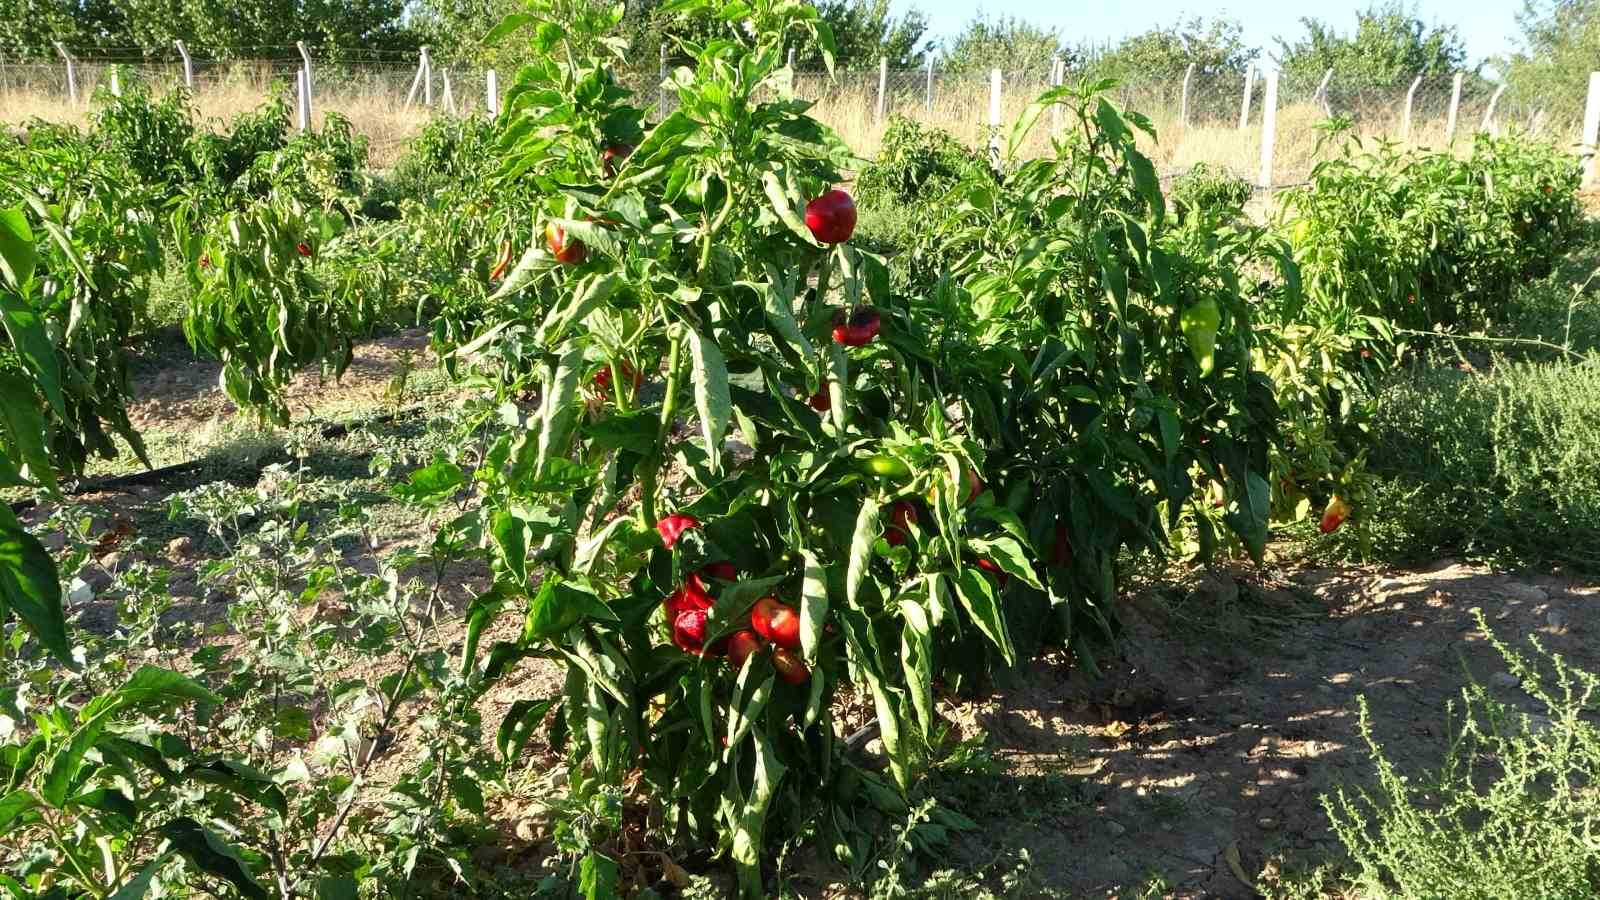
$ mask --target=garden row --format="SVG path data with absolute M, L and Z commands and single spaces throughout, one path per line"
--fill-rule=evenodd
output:
M 923 777 L 950 749 L 938 699 L 1059 646 L 1089 670 L 1116 634 L 1120 576 L 1138 555 L 1264 553 L 1272 523 L 1319 518 L 1324 532 L 1370 511 L 1367 439 L 1374 383 L 1448 328 L 1479 328 L 1503 315 L 1512 289 L 1575 236 L 1577 164 L 1557 148 L 1482 136 L 1470 157 L 1351 150 L 1285 197 L 1272 225 L 1252 225 L 1226 204 L 1169 201 L 1137 141 L 1151 126 L 1089 82 L 1045 93 L 1001 139 L 1014 152 L 1052 105 L 1067 122 L 1050 156 L 988 164 L 908 125 L 859 179 L 865 207 L 914 209 L 887 256 L 854 235 L 855 205 L 836 187 L 858 161 L 784 89 L 783 47 L 797 39 L 832 44 L 811 6 L 791 0 L 677 6 L 718 23 L 668 80 L 676 111 L 652 122 L 615 78 L 617 11 L 553 0 L 508 18 L 490 39 L 527 35 L 536 61 L 517 74 L 498 122 L 435 124 L 390 183 L 411 196 L 379 203 L 360 193 L 360 144 L 338 128 L 286 140 L 277 109 L 213 136 L 173 102 L 112 101 L 89 136 L 38 128 L 1 151 L 0 277 L 6 325 L 0 486 L 48 492 L 119 434 L 138 451 L 125 411 L 127 358 L 152 272 L 176 264 L 191 284 L 184 330 L 197 348 L 220 357 L 230 398 L 282 421 L 289 375 L 312 364 L 339 371 L 359 333 L 401 308 L 428 322 L 452 376 L 481 390 L 459 413 L 460 439 L 393 489 L 440 525 L 436 539 L 390 571 L 389 600 L 371 579 L 338 586 L 358 625 L 298 646 L 332 653 L 342 640 L 383 645 L 396 667 L 371 687 L 380 720 L 343 719 L 351 752 L 311 762 L 285 746 L 329 734 L 349 698 L 327 670 L 276 671 L 294 610 L 335 587 L 311 559 L 260 545 L 247 598 L 277 611 L 254 619 L 260 670 L 229 668 L 205 651 L 114 679 L 102 661 L 75 657 L 52 559 L 8 512 L 0 513 L 0 600 L 25 626 L 10 644 L 9 674 L 24 680 L 58 665 L 98 672 L 40 707 L 8 696 L 18 727 L 3 749 L 0 830 L 35 835 L 39 851 L 12 892 L 49 888 L 132 897 L 150 885 L 229 884 L 243 896 L 348 896 L 360 880 L 398 874 L 445 891 L 480 826 L 485 798 L 541 728 L 571 763 L 564 842 L 583 896 L 614 897 L 641 867 L 621 846 L 626 823 L 646 822 L 652 848 L 710 848 L 733 862 L 743 894 L 763 897 L 773 851 L 798 838 L 828 849 L 860 880 L 872 873 L 884 821 L 903 821 L 927 799 Z M 401 572 L 422 561 L 436 572 L 428 620 L 446 567 L 474 559 L 493 577 L 471 601 L 458 656 L 411 635 Z M 375 813 L 352 816 L 380 736 L 407 703 L 442 722 L 446 737 Z M 512 703 L 490 753 L 478 745 L 475 703 L 533 658 L 561 666 L 561 690 Z M 838 719 L 847 696 L 870 706 L 884 766 L 862 755 Z M 964 820 L 943 810 L 922 815 L 905 839 L 929 847 Z M 306 538 L 295 499 L 266 516 L 283 542 Z

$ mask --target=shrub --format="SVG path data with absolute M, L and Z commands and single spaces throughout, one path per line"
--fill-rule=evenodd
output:
M 1600 676 L 1573 668 L 1529 638 L 1535 657 L 1532 662 L 1489 634 L 1480 612 L 1478 625 L 1543 712 L 1532 716 L 1495 699 L 1477 683 L 1464 690 L 1461 723 L 1439 768 L 1416 778 L 1403 777 L 1372 736 L 1364 700 L 1360 706 L 1360 728 L 1377 768 L 1377 788 L 1322 798 L 1335 832 L 1350 854 L 1354 885 L 1361 896 L 1423 900 L 1487 900 L 1512 897 L 1583 898 L 1600 894 L 1600 865 L 1596 864 L 1593 836 L 1600 813 L 1600 795 L 1595 791 L 1600 768 L 1600 732 L 1591 720 Z
M 195 134 L 192 150 L 199 172 L 215 186 L 225 189 L 239 179 L 254 163 L 258 155 L 275 151 L 287 145 L 289 134 L 289 108 L 284 91 L 279 87 L 257 109 L 237 114 L 223 132 L 201 131 Z
M 1391 557 L 1418 558 L 1448 551 L 1506 554 L 1525 561 L 1558 561 L 1593 569 L 1600 563 L 1600 471 L 1593 466 L 1593 448 L 1600 444 L 1600 357 L 1580 363 L 1502 363 L 1483 376 L 1444 366 L 1426 366 L 1397 375 L 1378 393 L 1368 457 L 1375 480 L 1369 511 L 1370 529 L 1376 550 Z
M 1239 215 L 1252 195 L 1252 188 L 1249 182 L 1224 168 L 1199 163 L 1174 179 L 1171 189 L 1171 198 L 1179 216 L 1187 218 L 1198 213 L 1226 219 Z
M 176 89 L 157 101 L 141 83 L 129 82 L 119 97 L 103 90 L 97 92 L 96 99 L 103 104 L 93 117 L 93 139 L 114 157 L 120 157 L 144 184 L 167 188 L 190 181 L 198 175 L 198 168 L 188 146 L 196 133 L 187 94 Z
M 958 185 L 972 181 L 993 181 L 993 172 L 980 151 L 967 146 L 946 131 L 895 115 L 888 124 L 877 157 L 861 171 L 856 182 L 857 199 L 865 206 L 893 206 L 936 202 Z

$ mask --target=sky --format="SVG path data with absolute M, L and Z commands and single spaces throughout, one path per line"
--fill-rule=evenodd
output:
M 1293 40 L 1304 33 L 1299 19 L 1309 16 L 1320 19 L 1343 34 L 1355 30 L 1356 12 L 1373 5 L 1372 0 L 1324 0 L 1315 4 L 1292 0 L 1228 0 L 1224 2 L 1185 2 L 1170 0 L 1115 0 L 1090 3 L 1070 0 L 1047 3 L 1031 0 L 893 0 L 891 10 L 898 15 L 914 7 L 929 17 L 931 37 L 949 37 L 961 31 L 979 9 L 989 16 L 1013 16 L 1058 29 L 1067 43 L 1116 41 L 1126 36 L 1197 16 L 1209 19 L 1225 16 L 1243 23 L 1247 44 L 1275 53 L 1279 36 Z M 1514 18 L 1521 0 L 1415 0 L 1413 13 L 1424 21 L 1456 25 L 1473 62 L 1513 50 L 1520 33 Z

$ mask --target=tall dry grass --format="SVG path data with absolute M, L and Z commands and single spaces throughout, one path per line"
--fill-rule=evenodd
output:
M 313 128 L 320 128 L 330 112 L 349 118 L 356 132 L 369 138 L 369 163 L 376 168 L 390 167 L 403 151 L 405 142 L 418 132 L 445 100 L 437 87 L 433 110 L 418 103 L 406 104 L 410 72 L 396 69 L 357 73 L 333 68 L 313 86 Z M 79 65 L 77 103 L 72 103 L 59 70 L 47 67 L 12 67 L 8 77 L 0 77 L 0 124 L 19 125 L 33 119 L 85 126 L 97 104 L 97 90 L 111 86 L 110 66 Z M 292 73 L 286 75 L 282 63 L 246 62 L 212 67 L 196 74 L 196 87 L 189 95 L 189 103 L 205 126 L 215 129 L 241 113 L 257 108 L 276 91 L 285 91 L 292 104 L 294 95 Z M 135 78 L 159 97 L 181 84 L 181 69 L 157 66 L 121 75 L 124 84 Z M 463 113 L 482 107 L 481 101 L 463 89 L 452 90 L 453 109 Z

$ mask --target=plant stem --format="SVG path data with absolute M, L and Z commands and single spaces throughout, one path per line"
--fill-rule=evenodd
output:
M 683 330 L 675 327 L 672 334 L 667 355 L 667 384 L 656 439 L 651 458 L 644 461 L 644 469 L 640 479 L 641 485 L 641 507 L 647 528 L 653 526 L 657 519 L 656 492 L 658 471 L 665 459 L 664 449 L 676 411 L 677 398 L 681 373 L 680 359 Z

